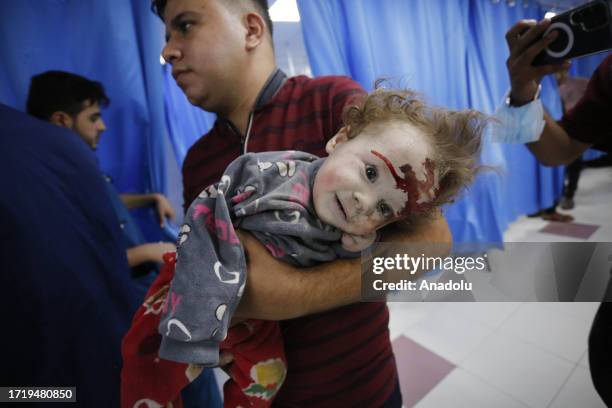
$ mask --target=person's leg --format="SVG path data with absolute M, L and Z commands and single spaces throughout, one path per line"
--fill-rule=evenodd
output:
M 599 308 L 595 317 L 591 330 L 589 338 L 589 346 L 588 350 L 590 370 L 593 383 L 597 391 L 607 406 L 612 406 L 612 302 L 612 280 L 608 285 L 606 296 Z
M 566 167 L 566 183 L 564 187 L 564 196 L 569 198 L 573 198 L 577 189 L 578 182 L 583 165 L 581 156 L 574 161 Z
M 581 156 L 574 161 L 566 167 L 565 172 L 565 176 L 563 192 L 563 198 L 561 202 L 561 208 L 566 209 L 570 209 L 574 207 L 573 199 L 577 188 L 578 182 L 583 165 Z

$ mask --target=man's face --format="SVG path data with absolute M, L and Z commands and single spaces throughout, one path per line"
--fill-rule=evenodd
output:
M 409 214 L 423 210 L 435 197 L 438 187 L 437 174 L 431 166 L 432 147 L 427 136 L 419 129 L 403 122 L 393 121 L 366 127 L 357 137 L 347 141 L 345 131 L 341 130 L 328 144 L 329 156 L 316 175 L 313 190 L 313 200 L 317 215 L 325 222 L 345 232 L 358 235 L 366 235 Z
M 100 139 L 100 135 L 106 130 L 105 124 L 101 116 L 100 108 L 98 103 L 85 102 L 84 105 L 86 107 L 73 118 L 71 129 L 79 135 L 92 149 L 96 149 Z
M 191 103 L 206 110 L 222 114 L 227 114 L 236 107 L 231 104 L 240 93 L 239 81 L 244 75 L 244 60 L 246 56 L 245 41 L 247 30 L 241 21 L 240 13 L 231 10 L 222 4 L 222 0 L 169 0 L 164 15 L 167 42 L 162 52 L 164 59 L 172 65 L 172 75 Z

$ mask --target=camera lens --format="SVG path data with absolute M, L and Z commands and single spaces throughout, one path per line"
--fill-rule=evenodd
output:
M 556 32 L 557 36 L 555 39 L 545 50 L 548 55 L 555 58 L 564 58 L 573 47 L 574 37 L 571 29 L 565 22 L 555 22 L 550 25 L 544 35 L 547 35 L 551 32 Z
M 552 31 L 557 33 L 557 37 L 550 45 L 549 43 L 548 49 L 556 53 L 563 51 L 568 44 L 568 40 L 569 40 L 567 33 L 563 30 L 559 29 L 556 29 Z

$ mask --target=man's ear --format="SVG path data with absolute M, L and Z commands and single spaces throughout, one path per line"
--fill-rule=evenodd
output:
M 257 13 L 252 12 L 244 15 L 245 26 L 247 30 L 246 39 L 246 47 L 247 51 L 253 50 L 263 42 L 266 32 L 269 31 L 269 28 L 266 29 L 266 24 L 263 18 Z
M 331 154 L 337 147 L 337 146 L 348 141 L 349 140 L 348 133 L 348 127 L 344 126 L 327 142 L 326 147 L 326 153 Z
M 73 121 L 72 117 L 65 112 L 61 111 L 55 111 L 51 116 L 49 120 L 52 123 L 58 126 L 60 126 L 66 128 L 72 129 L 73 125 Z

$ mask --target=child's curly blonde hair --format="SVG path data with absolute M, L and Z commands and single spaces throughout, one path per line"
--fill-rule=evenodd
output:
M 431 207 L 436 207 L 454 200 L 461 190 L 470 184 L 478 171 L 482 169 L 478 162 L 481 145 L 481 136 L 487 120 L 485 115 L 475 110 L 456 111 L 426 106 L 414 91 L 378 88 L 344 109 L 343 120 L 348 132 L 349 139 L 356 137 L 369 125 L 384 123 L 390 121 L 404 121 L 422 130 L 431 138 L 434 155 L 431 160 L 438 173 L 439 189 Z

